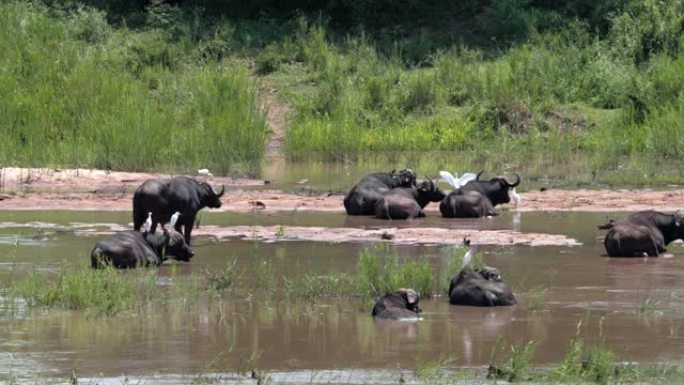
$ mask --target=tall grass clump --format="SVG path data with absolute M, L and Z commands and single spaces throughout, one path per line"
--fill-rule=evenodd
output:
M 112 29 L 101 12 L 86 7 L 71 11 L 53 12 L 41 4 L 10 1 L 0 4 L 0 69 L 0 93 L 5 96 L 0 101 L 0 128 L 5 135 L 0 147 L 0 163 L 27 166 L 50 165 L 93 167 L 116 170 L 152 170 L 187 171 L 202 166 L 224 173 L 238 171 L 255 172 L 262 156 L 266 131 L 265 119 L 257 101 L 256 87 L 243 66 L 194 60 L 193 46 L 185 44 L 168 30 L 154 29 L 133 31 L 125 28 Z
M 148 292 L 155 286 L 145 285 L 145 279 L 141 280 L 141 274 L 126 274 L 111 268 L 96 270 L 84 268 L 62 268 L 55 279 L 46 279 L 44 274 L 33 273 L 21 280 L 12 284 L 8 291 L 9 297 L 15 300 L 21 299 L 29 309 L 36 308 L 59 308 L 71 310 L 92 310 L 97 314 L 112 316 L 133 307 L 140 297 L 146 298 L 152 295 Z
M 532 380 L 532 359 L 536 350 L 536 341 L 530 341 L 526 343 L 518 343 L 510 346 L 510 356 L 507 364 L 503 367 L 497 366 L 496 361 L 497 353 L 503 348 L 504 344 L 503 339 L 499 338 L 492 351 L 487 377 L 495 379 L 504 379 L 510 382 L 523 382 Z
M 410 288 L 415 290 L 419 293 L 424 296 L 432 294 L 433 286 L 433 272 L 428 260 L 424 259 L 420 261 L 400 261 L 396 255 L 391 255 L 384 259 L 384 264 L 381 264 L 381 259 L 375 251 L 367 249 L 361 252 L 358 263 L 356 281 L 359 294 L 365 298 L 372 298 L 389 293 L 391 293 L 401 288 Z

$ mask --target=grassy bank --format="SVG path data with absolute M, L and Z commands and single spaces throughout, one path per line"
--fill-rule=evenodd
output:
M 243 65 L 218 62 L 208 54 L 214 51 L 195 42 L 189 32 L 180 37 L 174 35 L 171 29 L 163 26 L 134 30 L 123 27 L 114 28 L 108 24 L 105 13 L 90 8 L 50 9 L 37 3 L 21 2 L 1 2 L 0 7 L 0 102 L 0 130 L 4 133 L 0 149 L 0 163 L 4 165 L 92 167 L 115 170 L 162 170 L 183 172 L 205 167 L 220 173 L 239 171 L 256 173 L 263 151 L 266 125 L 256 97 L 256 88 Z
M 673 1 L 635 0 L 586 4 L 572 0 L 558 3 L 499 0 L 445 4 L 429 0 L 388 5 L 381 1 L 304 3 L 250 2 L 235 7 L 208 0 L 182 6 L 160 1 L 84 1 L 98 9 L 63 0 L 43 3 L 2 2 L 0 33 L 0 127 L 6 135 L 0 147 L 1 164 L 96 167 L 109 169 L 189 171 L 205 167 L 221 173 L 258 172 L 267 128 L 256 94 L 257 84 L 277 90 L 279 101 L 291 105 L 285 150 L 291 160 L 357 161 L 385 159 L 386 163 L 425 163 L 426 153 L 453 153 L 463 168 L 514 169 L 539 177 L 570 172 L 600 178 L 610 183 L 672 183 L 683 179 L 684 133 L 679 124 L 684 113 L 684 58 L 682 54 L 682 4 Z M 438 160 L 424 172 L 433 172 L 444 165 Z M 618 171 L 618 175 L 600 175 L 604 170 Z M 545 170 L 521 170 L 533 164 Z
M 287 140 L 289 154 L 295 158 L 356 159 L 370 152 L 399 152 L 451 151 L 492 155 L 495 161 L 521 161 L 535 154 L 553 154 L 559 158 L 584 158 L 588 165 L 597 168 L 617 167 L 625 159 L 655 160 L 665 159 L 681 161 L 683 157 L 684 132 L 677 123 L 684 111 L 684 100 L 680 92 L 684 74 L 679 50 L 652 53 L 649 58 L 639 62 L 628 52 L 615 52 L 623 30 L 612 31 L 605 40 L 595 40 L 583 30 L 531 35 L 527 42 L 502 49 L 495 53 L 459 45 L 428 54 L 420 66 L 407 66 L 401 53 L 386 57 L 372 42 L 354 36 L 342 43 L 331 42 L 322 26 L 303 24 L 296 41 L 283 43 L 270 56 L 262 53 L 262 60 L 285 62 L 302 61 L 303 66 L 263 64 L 264 68 L 278 68 L 271 76 L 274 81 L 300 88 L 300 92 L 284 95 L 297 109 Z M 670 19 L 656 12 L 655 18 L 678 39 L 675 16 Z M 298 57 L 286 56 L 293 52 L 291 44 L 303 51 Z

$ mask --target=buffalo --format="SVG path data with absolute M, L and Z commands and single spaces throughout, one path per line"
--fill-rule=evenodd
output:
M 611 221 L 599 228 L 609 229 L 604 240 L 604 245 L 609 256 L 614 257 L 635 257 L 648 256 L 655 257 L 662 253 L 666 252 L 665 246 L 677 239 L 684 239 L 684 215 L 678 214 L 669 214 L 653 211 L 642 211 L 630 215 L 627 219 L 617 222 Z
M 516 304 L 516 300 L 509 286 L 503 281 L 498 270 L 492 267 L 486 267 L 479 269 L 474 269 L 469 267 L 465 267 L 450 281 L 449 293 L 450 303 L 454 305 L 479 306 L 483 307 L 498 306 L 508 306 Z
M 394 188 L 401 187 L 414 187 L 416 184 L 416 173 L 409 169 L 405 169 L 397 173 L 394 171 L 387 173 L 374 173 L 370 174 L 365 177 L 351 189 L 344 199 L 344 206 L 348 215 L 373 215 L 377 201 L 381 199 L 384 193 Z
M 443 217 L 448 218 L 475 218 L 498 215 L 498 213 L 489 199 L 478 191 L 468 191 L 464 192 L 459 189 L 453 191 L 440 202 L 440 211 Z
M 174 213 L 179 212 L 181 216 L 173 228 L 180 232 L 182 226 L 184 231 L 185 243 L 190 244 L 192 228 L 198 211 L 205 207 L 214 208 L 222 207 L 220 199 L 225 191 L 224 185 L 218 194 L 208 183 L 200 182 L 188 177 L 181 176 L 163 180 L 151 179 L 146 181 L 135 191 L 133 199 L 133 216 L 134 230 L 139 230 L 150 212 L 152 223 L 149 231 L 154 234 L 157 224 L 167 224 Z
M 478 217 L 499 215 L 494 208 L 496 205 L 510 202 L 510 189 L 513 189 L 520 184 L 520 178 L 518 174 L 514 173 L 516 177 L 516 181 L 511 183 L 502 177 L 496 177 L 486 181 L 479 180 L 484 171 L 477 174 L 476 179 L 469 182 L 463 186 L 452 191 L 440 204 L 440 211 L 443 217 L 450 218 Z
M 424 216 L 422 209 L 430 202 L 440 202 L 445 198 L 445 194 L 439 190 L 432 180 L 428 180 L 415 187 L 398 187 L 385 192 L 375 206 L 375 217 L 381 219 L 407 219 Z
M 388 319 L 392 320 L 407 319 L 417 319 L 419 315 L 422 311 L 418 305 L 420 298 L 419 294 L 415 291 L 411 289 L 406 289 L 402 288 L 392 293 L 384 295 L 377 300 L 372 310 L 372 316 L 377 319 Z
M 195 255 L 186 243 L 182 234 L 173 230 L 163 230 L 160 234 L 147 233 L 131 230 L 118 232 L 97 243 L 91 253 L 91 267 L 96 268 L 109 265 L 119 268 L 134 268 L 139 266 L 160 265 L 169 257 L 181 261 L 188 261 Z

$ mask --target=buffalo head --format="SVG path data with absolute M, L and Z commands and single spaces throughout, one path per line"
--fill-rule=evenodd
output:
M 187 244 L 183 235 L 175 230 L 164 230 L 164 235 L 168 240 L 166 246 L 166 255 L 174 259 L 187 262 L 194 256 L 194 253 Z
M 399 295 L 406 300 L 406 307 L 407 309 L 416 313 L 421 313 L 422 311 L 418 305 L 420 299 L 420 295 L 412 289 L 400 288 L 395 293 Z
M 417 175 L 413 170 L 407 168 L 402 170 L 397 173 L 394 169 L 391 173 L 392 177 L 399 183 L 396 187 L 411 187 L 416 185 L 416 181 Z
M 377 299 L 372 311 L 373 317 L 377 319 L 390 319 L 394 320 L 407 319 L 417 319 L 421 309 L 417 306 L 420 299 L 419 295 L 415 290 L 402 288 L 392 293 L 389 293 Z
M 417 187 L 418 191 L 419 203 L 423 208 L 428 202 L 441 202 L 446 196 L 446 194 L 440 190 L 436 185 L 432 179 L 428 178 L 428 180 L 421 182 Z M 422 201 L 423 200 L 427 201 L 424 205 Z
M 202 204 L 210 208 L 220 208 L 222 204 L 220 199 L 225 192 L 225 187 L 223 184 L 220 192 L 216 192 L 210 184 L 206 183 L 202 183 L 201 185 L 205 190 L 203 195 Z
M 512 183 L 503 177 L 494 177 L 487 181 L 479 180 L 484 171 L 480 171 L 477 175 L 476 179 L 462 187 L 462 191 L 470 191 L 474 190 L 479 192 L 488 197 L 493 205 L 495 206 L 502 203 L 506 203 L 510 202 L 510 196 L 509 189 L 517 187 L 520 183 L 521 179 L 517 173 L 512 173 L 516 176 L 516 180 Z

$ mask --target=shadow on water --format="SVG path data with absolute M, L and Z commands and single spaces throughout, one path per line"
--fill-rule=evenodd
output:
M 195 303 L 173 303 L 160 307 L 145 307 L 110 318 L 94 318 L 85 311 L 35 311 L 26 316 L 0 315 L 0 353 L 0 372 L 67 376 L 74 369 L 86 376 L 145 375 L 155 373 L 171 375 L 247 371 L 256 368 L 272 371 L 291 371 L 353 368 L 357 370 L 385 368 L 411 367 L 419 360 L 428 361 L 451 357 L 455 366 L 480 366 L 488 364 L 495 341 L 500 337 L 510 342 L 535 340 L 538 344 L 534 362 L 546 366 L 562 360 L 581 320 L 583 339 L 596 342 L 602 332 L 605 343 L 623 359 L 644 362 L 678 361 L 684 353 L 684 327 L 684 249 L 678 244 L 669 247 L 676 257 L 621 260 L 604 258 L 600 235 L 595 226 L 611 214 L 575 213 L 523 213 L 518 222 L 512 212 L 493 219 L 447 221 L 434 215 L 413 222 L 384 222 L 369 218 L 349 219 L 340 214 L 301 213 L 288 219 L 278 218 L 278 225 L 353 227 L 411 226 L 500 229 L 566 234 L 583 242 L 581 247 L 484 247 L 479 255 L 487 265 L 496 266 L 515 291 L 520 303 L 515 307 L 491 309 L 450 306 L 444 295 L 422 300 L 423 320 L 416 322 L 375 322 L 370 318 L 370 309 L 355 298 L 285 299 L 280 285 L 272 295 L 237 289 L 220 298 L 204 299 Z M 267 244 L 234 240 L 215 243 L 199 237 L 195 246 L 197 255 L 190 264 L 163 265 L 158 272 L 162 280 L 175 272 L 182 277 L 223 268 L 234 259 L 247 281 L 255 279 L 254 260 L 258 257 L 271 262 L 276 277 L 292 277 L 302 273 L 323 274 L 335 271 L 354 275 L 360 250 L 369 245 L 289 242 Z M 72 233 L 48 233 L 44 239 L 34 240 L 35 229 L 21 227 L 0 229 L 0 276 L 4 283 L 38 269 L 57 270 L 64 265 L 87 265 L 90 250 L 98 238 L 78 236 Z M 397 246 L 389 249 L 405 259 L 428 258 L 437 273 L 444 271 L 455 248 L 435 246 Z M 67 225 L 73 222 L 128 223 L 128 216 L 123 213 L 43 213 L 41 220 Z M 207 213 L 203 223 L 221 225 L 271 223 L 272 218 L 247 214 Z M 3 213 L 3 219 L 20 223 L 36 220 L 36 213 Z

